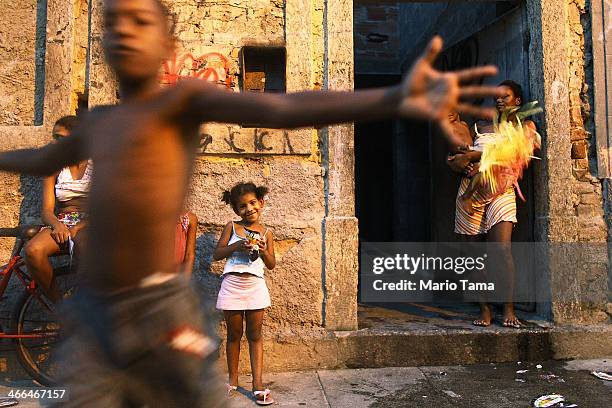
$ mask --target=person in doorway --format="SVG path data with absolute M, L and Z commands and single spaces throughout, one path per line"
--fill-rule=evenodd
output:
M 471 180 L 478 172 L 483 149 L 479 148 L 494 140 L 490 135 L 494 132 L 493 124 L 486 123 L 482 127 L 486 133 L 484 137 L 477 133 L 474 143 L 477 149 L 449 156 L 448 163 L 452 170 L 466 174 L 461 181 L 456 201 L 455 233 L 459 235 L 460 239 L 467 242 L 494 242 L 497 250 L 496 265 L 503 272 L 507 286 L 507 294 L 503 313 L 502 326 L 518 328 L 521 324 L 515 313 L 513 301 L 514 283 L 514 263 L 511 250 L 512 230 L 517 221 L 516 196 L 514 188 L 515 183 L 501 183 L 506 188 L 495 194 L 481 194 L 474 184 L 469 198 L 470 202 L 469 208 L 465 204 L 465 194 L 471 184 Z M 516 115 L 517 110 L 523 103 L 523 95 L 521 86 L 513 81 L 507 80 L 499 84 L 504 93 L 495 99 L 499 119 L 504 115 L 508 116 L 508 121 L 512 122 L 517 120 Z M 479 319 L 474 320 L 473 324 L 479 326 L 489 326 L 493 318 L 491 305 L 484 300 L 481 304 L 481 315 Z M 528 120 L 523 123 L 525 137 L 531 140 L 535 140 L 536 128 L 533 121 Z

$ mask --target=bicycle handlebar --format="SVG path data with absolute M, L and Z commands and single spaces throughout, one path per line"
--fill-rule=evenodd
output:
M 17 227 L 9 228 L 0 228 L 0 237 L 18 237 L 24 239 L 29 239 L 33 237 L 40 229 L 42 225 L 22 225 Z
M 15 228 L 0 228 L 0 237 L 16 237 L 19 235 L 19 231 L 20 232 L 18 227 L 13 227 Z

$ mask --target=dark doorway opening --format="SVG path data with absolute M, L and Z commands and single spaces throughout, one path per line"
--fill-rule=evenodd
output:
M 355 125 L 355 173 L 356 215 L 359 220 L 359 242 L 451 242 L 457 240 L 454 230 L 455 200 L 461 176 L 451 172 L 446 163 L 447 151 L 446 143 L 439 133 L 427 123 L 407 121 L 387 121 Z M 457 2 L 399 3 L 396 11 L 385 10 L 386 16 L 399 15 L 396 22 L 398 72 L 406 70 L 420 53 L 434 33 L 440 33 L 446 41 L 445 48 L 439 59 L 439 67 L 444 70 L 459 69 L 469 66 L 489 64 L 499 65 L 499 76 L 485 80 L 487 84 L 496 84 L 506 79 L 511 79 L 521 84 L 525 93 L 525 100 L 529 101 L 528 64 L 529 35 L 527 16 L 521 2 L 507 2 Z M 356 47 L 367 47 L 356 51 L 355 89 L 361 89 L 400 83 L 401 76 L 389 73 L 389 64 L 372 55 L 389 56 L 393 42 L 393 22 L 385 22 L 385 26 L 375 26 L 374 19 L 382 10 L 355 11 L 356 16 L 371 17 L 372 21 L 356 25 L 356 30 L 372 27 L 373 32 L 385 32 L 385 39 L 377 37 L 375 42 L 365 33 L 356 33 Z M 513 241 L 534 241 L 534 198 L 533 173 L 530 168 L 519 183 L 527 203 L 517 200 L 518 223 L 513 232 Z M 446 316 L 463 316 L 465 325 L 472 322 L 464 316 L 477 315 L 476 305 L 453 306 L 436 309 L 441 304 L 428 304 L 428 313 Z M 366 307 L 380 306 L 424 316 L 423 308 L 410 304 L 381 304 Z M 534 310 L 533 303 L 518 306 L 526 313 Z M 476 122 L 475 118 L 463 117 L 470 127 Z M 483 100 L 480 104 L 493 106 L 493 100 Z M 379 47 L 379 53 L 372 52 L 372 47 Z M 523 319 L 533 314 L 518 316 Z M 443 310 L 451 310 L 448 315 Z

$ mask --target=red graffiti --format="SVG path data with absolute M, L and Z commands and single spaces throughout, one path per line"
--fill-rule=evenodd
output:
M 222 84 L 228 88 L 232 87 L 234 77 L 230 73 L 230 62 L 224 55 L 215 52 L 211 52 L 196 58 L 190 52 L 179 56 L 175 55 L 173 59 L 164 61 L 163 66 L 163 72 L 160 79 L 161 84 L 173 85 L 183 78 L 196 78 Z

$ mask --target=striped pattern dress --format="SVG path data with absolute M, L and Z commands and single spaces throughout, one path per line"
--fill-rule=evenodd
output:
M 456 199 L 455 234 L 474 235 L 485 234 L 496 224 L 503 221 L 517 223 L 517 217 L 516 198 L 515 191 L 513 186 L 509 187 L 505 192 L 492 198 L 487 196 L 477 188 L 473 196 L 473 214 L 469 214 L 464 210 L 460 204 L 460 198 L 464 193 L 469 185 L 471 179 L 463 176 Z M 482 150 L 485 145 L 493 140 L 494 134 L 477 134 L 474 143 L 474 150 Z

